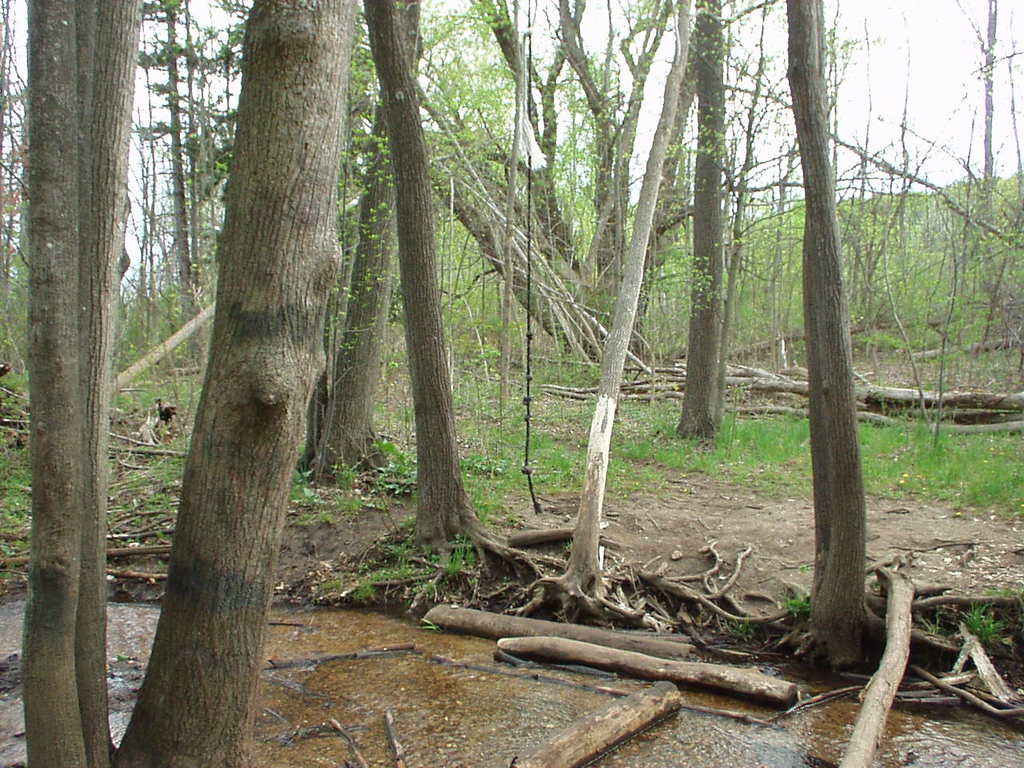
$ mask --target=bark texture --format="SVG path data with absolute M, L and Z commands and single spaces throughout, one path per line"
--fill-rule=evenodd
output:
M 114 308 L 123 246 L 130 111 L 141 10 L 141 2 L 102 3 L 86 0 L 75 4 L 43 1 L 30 4 L 30 121 L 32 125 L 29 220 L 33 242 L 30 292 L 33 501 L 33 553 L 30 569 L 30 596 L 25 625 L 25 708 L 30 760 L 37 765 L 108 766 L 110 757 L 105 660 L 105 553 L 108 433 Z
M 809 411 L 816 545 L 811 624 L 816 643 L 834 666 L 848 666 L 861 660 L 864 621 L 863 586 L 866 528 L 865 505 L 858 438 L 848 311 L 843 288 L 833 175 L 830 160 L 824 66 L 824 26 L 821 0 L 788 0 L 789 75 L 804 181 L 806 207 L 803 252 L 803 289 L 809 383 Z
M 366 187 L 360 202 L 359 219 L 359 239 L 355 254 L 344 326 L 335 356 L 333 375 L 330 380 L 327 412 L 322 436 L 313 466 L 315 476 L 319 481 L 334 473 L 336 465 L 348 467 L 375 462 L 373 416 L 376 393 L 381 371 L 381 353 L 391 297 L 391 253 L 393 246 L 394 185 L 390 170 L 391 164 L 383 140 L 383 118 L 378 108 L 373 133 L 367 145 L 369 164 L 366 175 Z
M 698 145 L 695 164 L 693 240 L 693 280 L 687 354 L 688 381 L 677 431 L 680 436 L 711 440 L 717 434 L 720 414 L 719 355 L 722 329 L 723 235 L 722 194 L 722 166 L 724 158 L 725 107 L 724 66 L 725 43 L 721 19 L 720 0 L 699 0 L 694 35 L 694 59 L 697 84 Z
M 29 118 L 31 125 L 31 153 L 28 173 L 31 250 L 30 265 L 29 348 L 31 419 L 32 518 L 28 600 L 24 624 L 24 699 L 28 760 L 33 765 L 77 768 L 86 766 L 75 673 L 75 626 L 81 550 L 81 523 L 74 514 L 80 495 L 82 471 L 79 456 L 83 420 L 80 410 L 66 408 L 79 397 L 77 302 L 78 209 L 77 202 L 78 141 L 67 139 L 78 135 L 76 82 L 77 62 L 75 4 L 56 0 L 37 0 L 29 4 Z
M 603 597 L 599 560 L 599 535 L 612 432 L 627 350 L 638 305 L 645 256 L 654 216 L 668 143 L 678 106 L 681 81 L 686 68 L 690 28 L 690 0 L 680 0 L 676 16 L 676 49 L 674 61 L 664 88 L 662 110 L 648 157 L 620 290 L 615 306 L 612 325 L 604 348 L 597 402 L 589 436 L 585 473 L 570 559 L 561 584 L 568 596 L 578 603 L 587 604 L 589 596 Z
M 108 587 L 105 576 L 109 464 L 108 453 L 114 333 L 127 214 L 129 146 L 134 83 L 142 10 L 140 0 L 112 3 L 91 0 L 77 3 L 79 62 L 78 85 L 80 118 L 78 315 L 80 368 L 80 399 L 84 421 L 81 440 L 82 480 L 80 507 L 82 543 L 81 580 L 76 626 L 76 668 L 87 757 L 92 768 L 109 765 L 112 748 L 109 735 L 106 670 L 106 608 Z
M 238 768 L 251 765 L 247 753 L 275 560 L 305 409 L 316 373 L 322 364 L 322 325 L 327 292 L 337 269 L 335 230 L 337 165 L 356 8 L 354 0 L 295 3 L 282 0 L 257 0 L 248 19 L 234 163 L 229 181 L 211 353 L 184 478 L 182 496 L 165 597 L 146 679 L 118 756 L 119 768 L 195 768 L 214 765 Z
M 447 362 L 437 271 L 431 187 L 426 143 L 420 119 L 418 94 L 413 72 L 408 15 L 393 1 L 364 0 L 372 53 L 377 71 L 395 181 L 401 293 L 405 315 L 405 331 L 414 402 L 416 432 L 418 496 L 415 537 L 424 548 L 447 553 L 457 533 L 480 535 L 483 529 L 472 510 L 463 485 L 456 438 L 451 383 Z

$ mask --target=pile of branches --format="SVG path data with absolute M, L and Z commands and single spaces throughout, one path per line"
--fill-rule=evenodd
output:
M 931 422 L 945 421 L 942 430 L 962 433 L 985 432 L 1024 432 L 1024 393 L 938 392 L 910 388 L 882 387 L 860 378 L 855 387 L 859 419 L 875 423 L 906 426 L 908 416 L 923 416 Z M 806 370 L 797 368 L 778 373 L 748 366 L 729 364 L 725 382 L 737 392 L 785 399 L 785 403 L 753 406 L 735 406 L 730 410 L 747 415 L 783 414 L 806 417 L 805 401 L 809 393 Z M 622 384 L 621 397 L 628 400 L 682 399 L 686 381 L 686 365 L 677 362 L 674 366 L 654 368 L 650 375 L 639 369 L 632 369 L 633 378 Z M 596 396 L 596 387 L 570 387 L 544 384 L 542 391 L 553 396 L 578 400 L 590 400 Z

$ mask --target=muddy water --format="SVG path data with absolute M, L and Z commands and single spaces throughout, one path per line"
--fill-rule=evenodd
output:
M 575 683 L 635 690 L 639 684 L 566 672 L 541 671 L 544 680 L 529 679 L 529 673 L 492 662 L 493 642 L 430 632 L 393 618 L 351 612 L 317 612 L 291 616 L 306 627 L 274 627 L 268 657 L 290 659 L 413 642 L 418 653 L 331 662 L 312 668 L 267 671 L 264 678 L 264 707 L 259 726 L 260 738 L 278 736 L 334 718 L 352 734 L 371 766 L 392 766 L 381 718 L 385 709 L 392 708 L 409 766 L 502 767 L 561 728 L 611 700 L 606 694 L 569 686 Z M 780 727 L 766 727 L 685 711 L 622 747 L 599 764 L 611 768 L 637 768 L 767 766 L 774 768 L 825 766 L 839 762 L 857 710 L 855 701 L 839 701 L 792 716 Z M 1010 768 L 1024 765 L 1024 733 L 959 711 L 893 711 L 878 766 Z M 269 766 L 336 766 L 349 756 L 345 743 L 335 734 L 296 740 L 289 745 L 264 742 Z M 773 712 L 709 694 L 686 693 L 686 703 L 739 710 L 765 717 Z M 464 666 L 440 663 L 431 656 L 444 656 Z
M 317 727 L 334 718 L 352 738 L 371 766 L 393 766 L 383 726 L 383 713 L 391 708 L 409 768 L 442 767 L 499 768 L 585 714 L 610 702 L 611 696 L 580 685 L 636 690 L 640 684 L 562 671 L 518 670 L 492 662 L 493 642 L 428 631 L 398 619 L 350 610 L 276 614 L 265 655 L 276 661 L 293 661 L 411 643 L 416 650 L 264 670 L 257 730 L 261 765 L 283 768 L 342 765 L 352 755 L 341 735 Z M 766 727 L 685 711 L 628 743 L 599 764 L 610 768 L 737 767 L 801 768 L 837 764 L 856 712 L 855 701 L 839 701 L 792 716 L 779 727 Z M 958 710 L 903 711 L 892 712 L 878 766 L 1010 768 L 1024 765 L 1024 733 Z M 133 702 L 131 693 L 139 684 L 158 610 L 148 606 L 110 606 L 110 663 L 112 675 L 112 718 L 115 732 L 123 729 Z M 0 695 L 0 767 L 23 757 L 23 739 L 18 738 L 20 705 L 15 692 Z M 17 604 L 0 607 L 0 659 L 19 650 L 20 614 Z M 743 710 L 763 718 L 772 711 L 705 694 L 686 693 L 686 703 Z

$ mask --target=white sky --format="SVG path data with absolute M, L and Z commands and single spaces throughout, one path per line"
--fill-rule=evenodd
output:
M 946 183 L 965 176 L 961 165 L 969 160 L 973 169 L 981 167 L 982 93 L 979 76 L 980 48 L 972 22 L 981 30 L 985 29 L 988 0 L 826 0 L 827 19 L 833 19 L 838 9 L 841 37 L 859 41 L 840 89 L 839 108 L 840 134 L 863 143 L 868 115 L 873 116 L 870 141 L 872 151 L 897 143 L 905 91 L 909 84 L 909 125 L 919 138 L 913 152 L 929 154 L 923 172 L 935 182 Z M 1008 176 L 1017 169 L 1017 157 L 1010 115 L 1009 65 L 1015 66 L 1018 99 L 1024 112 L 1024 0 L 998 0 L 999 10 L 995 96 L 995 142 L 997 173 Z M 617 9 L 624 0 L 589 0 L 590 21 L 602 24 L 607 17 L 606 3 Z M 14 0 L 14 23 L 23 54 L 26 29 L 25 0 Z M 557 18 L 557 0 L 532 0 L 542 17 Z M 196 19 L 209 19 L 211 0 L 192 0 L 191 6 Z M 778 58 L 785 57 L 784 31 L 767 40 Z M 654 73 L 648 91 L 660 98 L 665 67 Z M 463 5 L 467 0 L 424 0 L 426 5 Z M 649 103 L 644 107 L 652 126 L 661 104 Z M 758 5 L 758 0 L 734 0 L 732 9 Z M 590 48 L 599 52 L 603 44 L 597 39 Z M 24 59 L 22 54 L 19 67 L 24 76 Z M 778 0 L 778 16 L 782 14 L 782 0 Z M 529 0 L 519 0 L 524 8 Z
M 870 56 L 856 56 L 840 89 L 840 121 L 842 133 L 863 140 L 870 102 L 872 149 L 897 141 L 905 94 L 909 83 L 908 121 L 916 134 L 949 151 L 934 150 L 926 166 L 933 181 L 947 182 L 964 175 L 957 162 L 969 159 L 974 169 L 980 169 L 982 160 L 983 94 L 980 77 L 981 49 L 972 22 L 985 34 L 987 19 L 987 0 L 837 0 L 844 37 L 865 39 L 865 24 L 870 45 Z M 995 111 L 994 140 L 997 174 L 1008 175 L 1016 171 L 1016 152 L 1010 113 L 1009 64 L 1014 64 L 1019 110 L 1024 103 L 1024 3 L 1019 0 L 999 0 L 995 77 Z

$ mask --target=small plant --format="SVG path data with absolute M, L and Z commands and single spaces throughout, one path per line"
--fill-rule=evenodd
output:
M 810 596 L 806 594 L 799 594 L 788 597 L 783 603 L 783 606 L 794 620 L 803 620 L 810 617 Z
M 393 443 L 389 441 L 382 440 L 375 443 L 375 448 L 384 457 L 384 463 L 376 472 L 374 479 L 374 484 L 377 490 L 383 493 L 394 496 L 402 496 L 409 495 L 415 490 L 417 469 L 415 459 L 407 455 Z
M 476 553 L 470 541 L 460 534 L 456 539 L 455 544 L 449 556 L 445 565 L 446 574 L 450 577 L 462 572 L 464 568 L 472 568 L 476 563 Z
M 361 603 L 368 603 L 374 600 L 376 593 L 376 589 L 373 581 L 368 579 L 360 582 L 351 594 L 351 598 L 354 602 Z
M 290 498 L 291 502 L 296 504 L 317 505 L 321 500 L 320 496 L 315 488 L 311 486 L 310 482 L 311 472 L 305 472 L 295 471 L 293 478 L 293 483 Z
M 963 623 L 970 632 L 977 637 L 982 644 L 988 645 L 998 638 L 1006 629 L 1005 623 L 992 615 L 990 606 L 984 605 L 974 605 L 968 610 L 962 613 Z
M 750 642 L 754 637 L 756 632 L 756 628 L 754 624 L 748 620 L 728 620 L 728 632 L 742 642 Z

